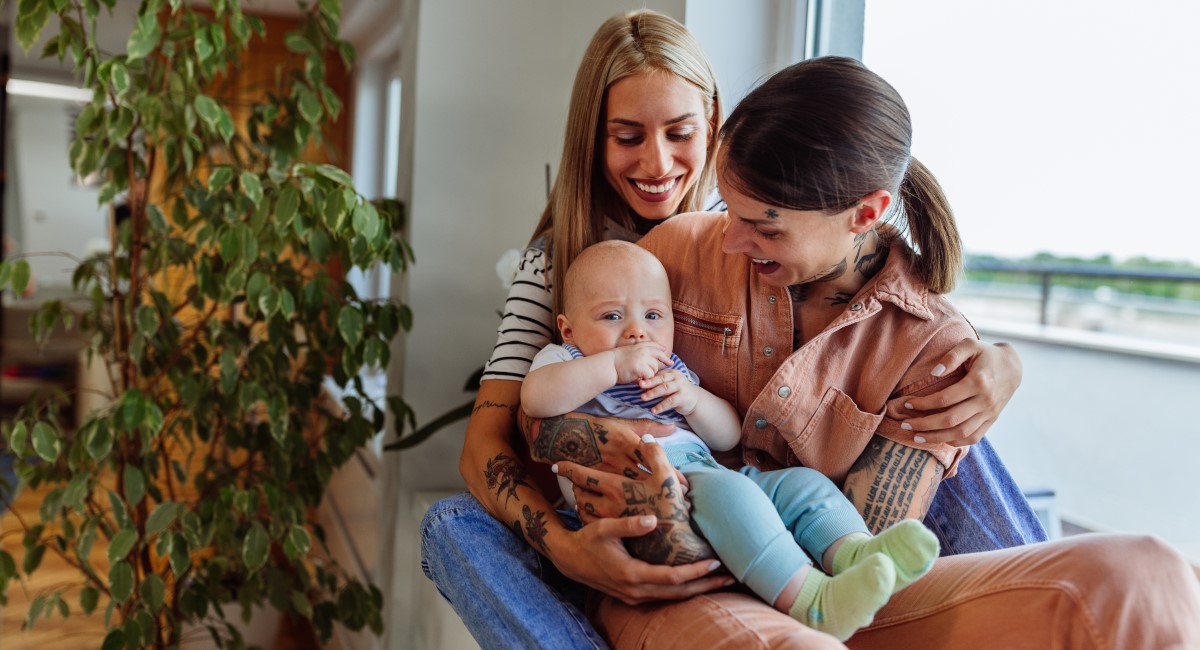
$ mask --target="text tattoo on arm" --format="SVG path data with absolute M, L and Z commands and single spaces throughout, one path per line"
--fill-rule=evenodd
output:
M 474 415 L 486 408 L 493 408 L 504 409 L 508 411 L 510 415 L 515 415 L 518 409 L 518 405 L 513 405 L 493 402 L 489 400 L 485 400 L 483 403 L 476 405 L 471 414 Z
M 922 512 L 927 512 L 944 470 L 940 463 L 933 462 L 933 477 L 922 479 L 923 471 L 929 459 L 927 452 L 904 446 L 876 435 L 850 471 L 851 475 L 865 474 L 871 477 L 871 482 L 860 502 L 858 494 L 848 490 L 847 497 L 858 507 L 868 528 L 875 533 L 909 516 L 913 504 L 919 500 L 922 505 Z

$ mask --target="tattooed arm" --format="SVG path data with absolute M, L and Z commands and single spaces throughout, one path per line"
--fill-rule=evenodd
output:
M 923 519 L 931 504 L 944 472 L 942 465 L 927 451 L 905 446 L 876 434 L 850 470 L 842 490 L 860 512 L 869 529 L 874 533 L 906 518 Z
M 652 564 L 678 565 L 713 559 L 715 555 L 708 543 L 692 529 L 685 491 L 677 473 L 658 444 L 642 442 L 640 435 L 662 426 L 649 420 L 628 420 L 595 417 L 574 413 L 539 420 L 523 414 L 523 428 L 529 440 L 534 459 L 554 463 L 559 472 L 577 485 L 576 504 L 582 520 L 590 526 L 610 518 L 652 516 L 656 521 L 655 529 L 646 535 L 627 538 L 624 543 L 633 556 Z
M 516 420 L 521 382 L 506 380 L 488 380 L 482 382 L 466 431 L 463 450 L 460 459 L 460 471 L 472 495 L 497 519 L 507 524 L 545 554 L 543 526 L 538 526 L 539 521 L 553 520 L 549 525 L 560 525 L 555 517 L 547 517 L 554 512 L 551 504 L 532 482 L 516 448 Z M 532 536 L 526 534 L 526 525 L 534 532 Z
M 546 556 L 568 577 L 631 604 L 668 599 L 681 599 L 727 585 L 729 577 L 709 575 L 713 568 L 709 561 L 679 566 L 656 566 L 631 558 L 623 543 L 624 538 L 640 536 L 659 530 L 654 516 L 630 516 L 604 520 L 573 531 L 564 526 L 547 498 L 530 478 L 518 452 L 517 408 L 521 383 L 516 381 L 489 380 L 481 383 L 475 409 L 468 424 L 460 469 L 470 491 L 493 516 L 505 523 L 539 552 Z

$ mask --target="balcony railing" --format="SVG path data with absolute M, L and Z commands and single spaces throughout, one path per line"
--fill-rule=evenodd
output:
M 1039 324 L 1050 325 L 1050 304 L 1052 300 L 1052 289 L 1056 278 L 1077 278 L 1110 279 L 1123 283 L 1140 282 L 1194 283 L 1200 288 L 1200 272 L 1162 269 L 1125 269 L 1095 265 L 1048 264 L 983 261 L 969 261 L 967 267 L 968 275 L 972 272 L 989 272 L 1033 276 L 1039 280 L 1036 286 L 1040 286 L 1039 307 Z M 1200 318 L 1200 301 L 1183 299 L 1167 299 L 1139 293 L 1147 300 L 1158 302 L 1154 309 L 1180 312 Z M 987 282 L 969 280 L 972 286 L 979 287 Z

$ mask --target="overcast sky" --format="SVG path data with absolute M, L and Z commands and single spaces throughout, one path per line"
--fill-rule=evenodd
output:
M 914 118 L 914 154 L 933 170 L 948 192 L 968 251 L 1022 257 L 1039 251 L 1088 256 L 1109 253 L 1120 259 L 1137 255 L 1200 263 L 1200 38 L 1200 3 L 1193 0 L 1055 0 L 1051 2 L 998 2 L 979 0 L 868 0 L 863 61 L 895 86 L 904 97 Z

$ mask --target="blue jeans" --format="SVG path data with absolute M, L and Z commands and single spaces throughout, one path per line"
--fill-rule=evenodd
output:
M 422 565 L 426 575 L 436 584 L 483 648 L 607 648 L 583 614 L 587 590 L 561 575 L 549 562 L 493 517 L 467 492 L 435 503 L 426 514 L 422 526 Z M 942 482 L 924 522 L 939 538 L 943 555 L 1000 549 L 1046 540 L 1045 530 L 986 438 L 977 444 L 961 463 L 955 477 Z
M 986 437 L 971 447 L 970 453 L 961 461 L 956 476 L 941 483 L 923 523 L 936 534 L 940 542 L 942 556 L 1004 549 L 1047 540 L 1047 532 Z
M 584 648 L 599 649 L 609 647 L 592 626 L 583 612 L 588 589 L 564 577 L 551 562 L 535 551 L 509 528 L 491 516 L 471 494 L 465 492 L 434 503 L 425 515 L 421 526 L 423 571 L 450 603 L 482 649 Z M 561 518 L 570 528 L 577 529 L 580 524 L 572 513 L 559 512 Z

